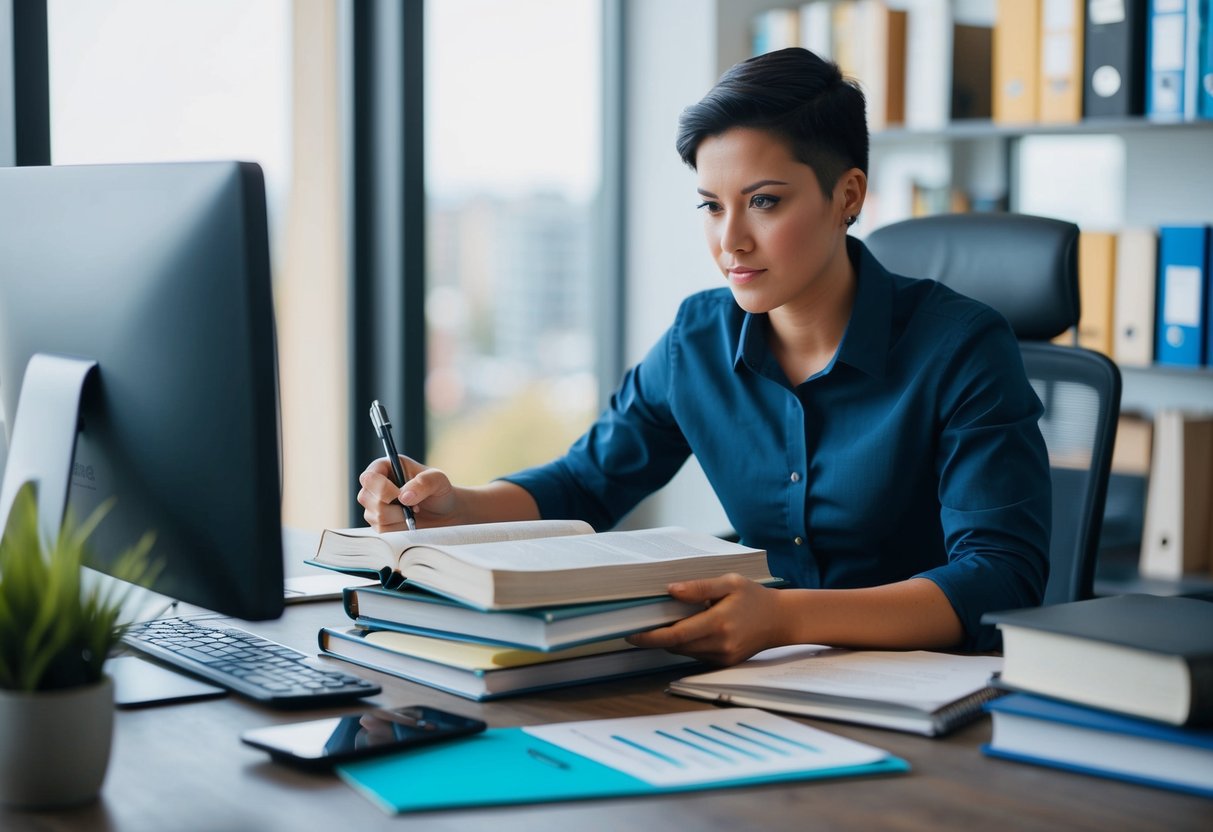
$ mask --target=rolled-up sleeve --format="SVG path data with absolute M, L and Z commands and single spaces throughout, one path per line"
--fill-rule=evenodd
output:
M 1047 576 L 1052 502 L 1048 454 L 1037 423 L 1043 410 L 1023 371 L 1021 352 L 1009 327 L 1001 317 L 985 309 L 963 328 L 942 378 L 940 409 L 943 420 L 937 458 L 941 520 L 948 563 L 918 575 L 936 582 L 948 598 L 966 630 L 965 649 L 986 650 L 999 646 L 997 631 L 979 621 L 985 612 L 1040 604 Z
M 691 449 L 670 411 L 668 389 L 673 368 L 671 342 L 676 338 L 681 315 L 639 364 L 629 369 L 605 411 L 564 456 L 549 463 L 511 474 L 501 478 L 525 488 L 536 500 L 543 518 L 559 519 L 570 518 L 583 519 L 599 531 L 611 528 L 644 498 L 667 483 L 688 458 Z

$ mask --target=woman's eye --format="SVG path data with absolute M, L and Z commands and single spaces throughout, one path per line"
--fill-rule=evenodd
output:
M 709 213 L 717 213 L 721 210 L 719 203 L 711 201 L 704 201 L 697 206 L 697 209 L 705 210 Z
M 766 209 L 773 208 L 780 200 L 776 197 L 759 194 L 752 197 L 750 203 L 753 208 Z

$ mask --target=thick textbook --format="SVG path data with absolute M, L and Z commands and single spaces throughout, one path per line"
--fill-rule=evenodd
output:
M 1146 595 L 1123 595 L 984 615 L 981 621 L 999 626 L 1004 642 L 1004 664 L 1000 685 L 1134 716 L 1180 725 L 1213 724 L 1213 603 L 1189 598 Z
M 482 610 L 405 584 L 395 590 L 377 586 L 347 589 L 343 594 L 346 614 L 362 627 L 486 642 L 544 651 L 558 650 L 601 639 L 622 636 L 672 623 L 702 610 L 702 605 L 679 601 L 667 596 L 515 610 Z
M 396 755 L 338 766 L 337 773 L 345 782 L 387 812 L 394 813 L 681 792 L 746 785 L 905 772 L 910 766 L 883 750 L 757 710 L 729 709 L 491 729 L 481 734 Z
M 992 740 L 981 748 L 988 755 L 1213 797 L 1213 730 L 1180 728 L 1026 694 L 1013 694 L 997 699 L 986 706 L 993 718 Z
M 643 673 L 693 663 L 694 659 L 660 650 L 633 647 L 621 639 L 603 641 L 555 652 L 539 652 L 387 631 L 370 631 L 359 628 L 340 629 L 325 627 L 318 634 L 320 648 L 327 655 L 476 700 L 486 700 L 537 690 Z
M 806 645 L 770 649 L 737 666 L 684 678 L 669 685 L 671 693 L 724 703 L 764 708 L 819 718 L 869 725 L 931 736 L 943 735 L 981 716 L 983 704 L 1001 693 L 988 682 L 1002 666 L 1001 657 L 967 656 L 918 651 L 859 651 Z
M 713 577 L 734 571 L 752 580 L 771 583 L 765 552 L 698 532 L 673 527 L 598 533 L 581 521 L 532 521 L 382 533 L 368 529 L 324 530 L 312 564 L 355 574 L 378 574 L 391 586 L 394 574 L 421 587 L 484 609 L 513 609 L 663 595 L 672 581 Z

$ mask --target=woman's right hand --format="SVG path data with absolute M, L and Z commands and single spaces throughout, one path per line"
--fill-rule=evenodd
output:
M 375 460 L 359 475 L 360 489 L 357 499 L 364 509 L 364 520 L 378 532 L 407 530 L 402 502 L 413 509 L 417 527 L 447 526 L 460 522 L 457 515 L 458 499 L 456 491 L 444 471 L 426 466 L 402 455 L 399 458 L 408 479 L 403 488 L 395 485 L 389 460 L 385 457 Z

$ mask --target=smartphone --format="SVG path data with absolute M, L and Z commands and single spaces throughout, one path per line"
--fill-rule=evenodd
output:
M 370 711 L 338 717 L 253 729 L 242 734 L 241 739 L 246 744 L 266 751 L 277 761 L 314 769 L 326 768 L 338 763 L 435 743 L 480 732 L 487 726 L 483 721 L 430 707 L 417 705 Z

